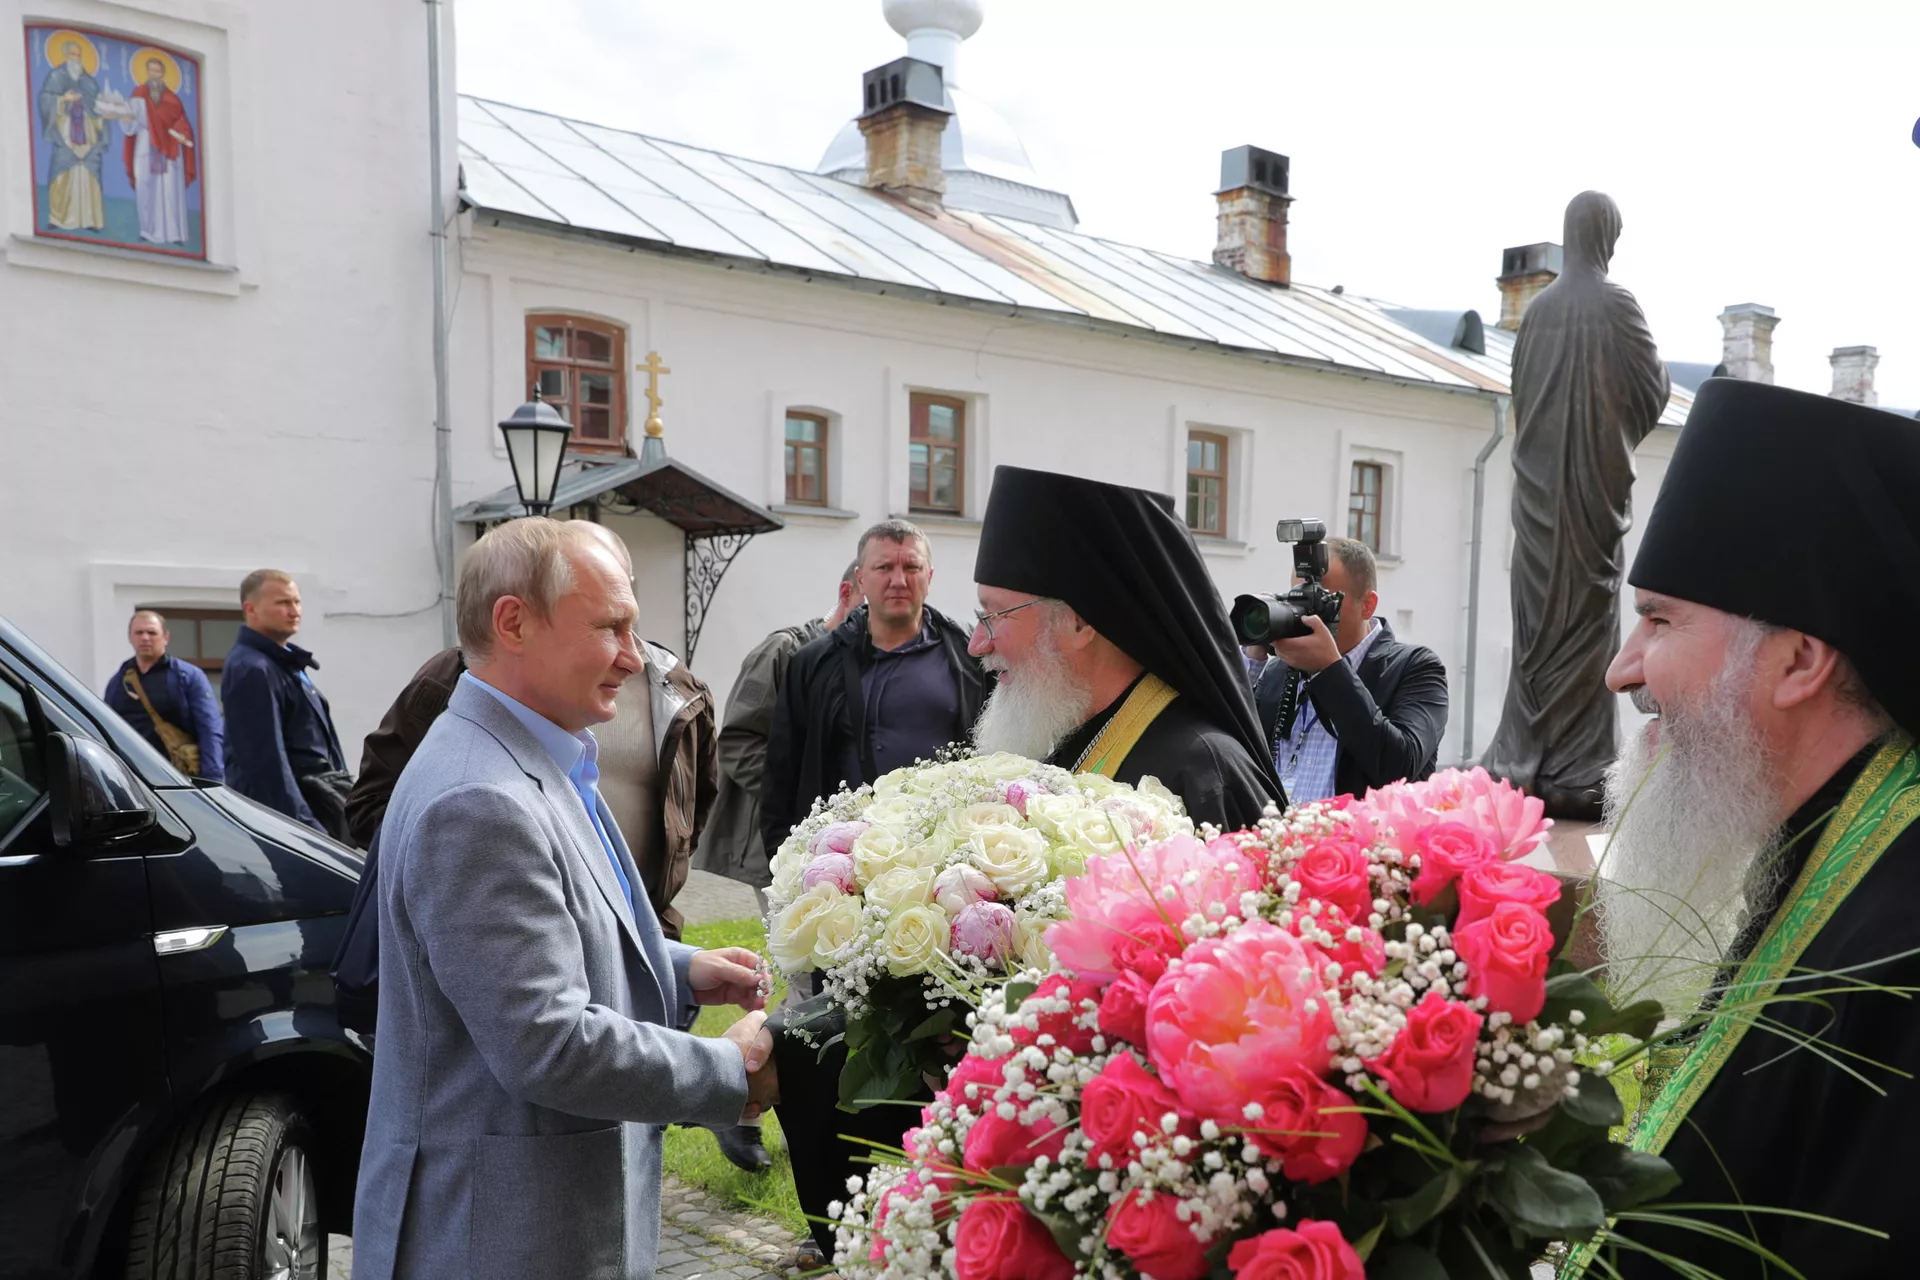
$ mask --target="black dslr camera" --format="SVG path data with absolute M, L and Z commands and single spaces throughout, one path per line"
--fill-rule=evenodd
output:
M 1307 617 L 1320 617 L 1332 631 L 1337 625 L 1344 596 L 1321 585 L 1329 565 L 1325 523 L 1318 519 L 1278 521 L 1275 538 L 1294 547 L 1294 571 L 1301 584 L 1281 595 L 1250 594 L 1237 596 L 1229 616 L 1240 645 L 1268 645 L 1275 641 L 1308 635 Z

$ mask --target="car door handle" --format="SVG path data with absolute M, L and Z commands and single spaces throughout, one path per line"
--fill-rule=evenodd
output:
M 185 928 L 156 933 L 153 938 L 156 955 L 165 956 L 208 949 L 227 933 L 227 925 L 214 925 Z

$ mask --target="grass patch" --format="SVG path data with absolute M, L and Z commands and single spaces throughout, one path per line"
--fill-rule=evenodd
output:
M 808 1225 L 798 1203 L 789 1159 L 775 1114 L 768 1114 L 763 1122 L 763 1142 L 774 1163 L 765 1173 L 751 1174 L 734 1167 L 721 1153 L 712 1134 L 706 1129 L 671 1127 L 665 1132 L 664 1163 L 666 1170 L 687 1183 L 704 1188 L 726 1202 L 777 1219 L 797 1233 L 805 1233 Z M 764 931 L 759 919 L 746 919 L 686 927 L 683 941 L 701 948 L 743 946 L 764 953 Z M 695 1034 L 716 1038 L 745 1012 L 736 1006 L 703 1007 L 692 1029 Z M 786 984 L 776 970 L 772 1005 L 785 996 Z

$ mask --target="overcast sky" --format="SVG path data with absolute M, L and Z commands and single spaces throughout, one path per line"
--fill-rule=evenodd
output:
M 1290 247 L 1295 278 L 1428 308 L 1476 308 L 1492 322 L 1501 248 L 1560 237 L 1566 200 L 1588 186 L 1613 195 L 1626 219 L 1612 274 L 1638 296 L 1667 359 L 1717 361 L 1722 307 L 1751 300 L 1775 307 L 1777 382 L 1825 393 L 1834 346 L 1878 346 L 1881 404 L 1920 410 L 1920 151 L 1911 138 L 1920 109 L 1920 5 L 1892 0 L 1457 3 L 1389 1 L 1305 4 L 1255 0 L 987 0 L 985 25 L 963 48 L 959 80 L 1015 124 L 1044 183 L 1072 195 L 1083 231 L 1203 259 L 1211 253 L 1219 151 L 1249 142 L 1292 157 Z M 860 73 L 905 52 L 874 0 L 456 0 L 461 91 L 808 170 L 857 106 Z

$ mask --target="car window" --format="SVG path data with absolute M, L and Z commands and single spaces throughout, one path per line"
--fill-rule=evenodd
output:
M 44 768 L 39 745 L 32 731 L 23 693 L 8 680 L 0 679 L 0 837 L 5 837 L 45 792 Z

